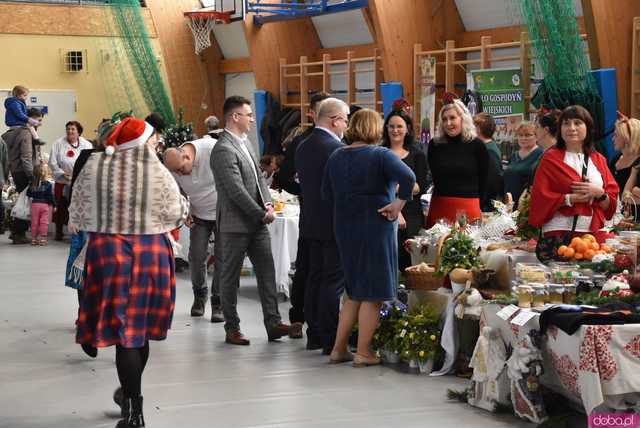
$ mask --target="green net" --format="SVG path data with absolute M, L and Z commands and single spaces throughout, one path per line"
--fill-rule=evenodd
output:
M 514 0 L 518 5 L 529 34 L 535 56 L 544 76 L 544 80 L 531 100 L 533 106 L 563 109 L 570 105 L 581 105 L 589 110 L 593 117 L 597 128 L 596 135 L 602 135 L 604 124 L 604 113 L 602 100 L 598 92 L 594 78 L 590 73 L 590 65 L 581 37 L 572 0 Z
M 116 53 L 122 48 L 126 54 L 126 59 L 133 72 L 148 111 L 158 112 L 168 123 L 175 123 L 175 118 L 171 103 L 163 82 L 141 11 L 139 0 L 111 0 L 109 7 L 112 12 L 116 31 L 121 37 L 121 46 L 116 46 Z M 118 69 L 123 77 L 122 81 L 125 86 L 130 84 L 124 75 L 127 66 L 120 64 Z M 131 87 L 124 89 L 129 95 L 133 92 Z

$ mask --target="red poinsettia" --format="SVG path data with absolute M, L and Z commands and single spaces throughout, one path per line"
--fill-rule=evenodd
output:
M 68 150 L 66 154 L 67 156 L 68 157 L 73 158 L 75 156 L 75 152 L 72 150 Z

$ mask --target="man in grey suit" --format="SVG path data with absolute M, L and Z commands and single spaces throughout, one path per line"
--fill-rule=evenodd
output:
M 269 191 L 259 170 L 255 155 L 246 134 L 250 129 L 254 119 L 250 101 L 243 97 L 233 96 L 226 99 L 223 108 L 226 129 L 220 135 L 211 155 L 211 166 L 218 192 L 217 211 L 217 223 L 219 242 L 215 247 L 215 268 L 219 275 L 221 300 L 225 320 L 226 342 L 237 345 L 249 345 L 249 340 L 240 332 L 240 321 L 237 311 L 237 293 L 240 273 L 245 255 L 248 255 L 254 267 L 267 335 L 270 342 L 289 334 L 290 326 L 282 323 L 278 308 L 274 263 L 272 255 L 269 232 L 266 225 L 274 221 L 275 217 Z

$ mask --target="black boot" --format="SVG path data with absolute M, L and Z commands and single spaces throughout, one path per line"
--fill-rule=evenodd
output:
M 202 290 L 194 291 L 194 300 L 193 304 L 191 308 L 191 317 L 199 317 L 203 316 L 205 312 L 205 308 L 207 297 L 208 290 L 206 288 Z
M 126 419 L 128 416 L 127 410 L 127 406 L 125 406 L 125 401 L 123 392 L 122 387 L 119 387 L 114 391 L 113 398 L 114 403 L 118 405 L 120 409 L 122 419 Z
M 89 344 L 81 344 L 82 349 L 85 353 L 86 354 L 92 358 L 96 358 L 98 353 L 98 349 L 95 347 Z
M 118 422 L 115 428 L 132 428 L 145 427 L 145 423 L 142 408 L 143 401 L 143 397 L 140 396 L 135 398 L 127 398 L 124 404 L 126 408 L 126 417 Z

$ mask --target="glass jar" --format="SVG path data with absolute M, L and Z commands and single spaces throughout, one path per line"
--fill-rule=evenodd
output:
M 569 285 L 565 285 L 564 290 L 562 296 L 562 302 L 559 303 L 571 304 L 574 304 L 576 297 L 576 285 L 575 285 L 567 284 Z
M 516 288 L 517 294 L 518 306 L 521 308 L 530 308 L 532 304 L 533 298 L 533 288 L 527 285 L 520 285 Z
M 608 278 L 604 275 L 600 274 L 594 274 L 592 278 L 593 284 L 595 288 L 602 288 L 607 279 Z
M 561 304 L 564 302 L 563 298 L 563 294 L 565 290 L 565 284 L 548 284 L 548 297 L 549 303 L 554 304 Z
M 536 308 L 543 307 L 547 301 L 548 297 L 548 293 L 544 284 L 529 284 L 533 291 L 532 300 L 532 307 Z
M 558 284 L 573 284 L 579 275 L 579 266 L 572 263 L 567 263 L 558 262 L 550 264 L 551 272 L 551 279 L 553 283 Z

